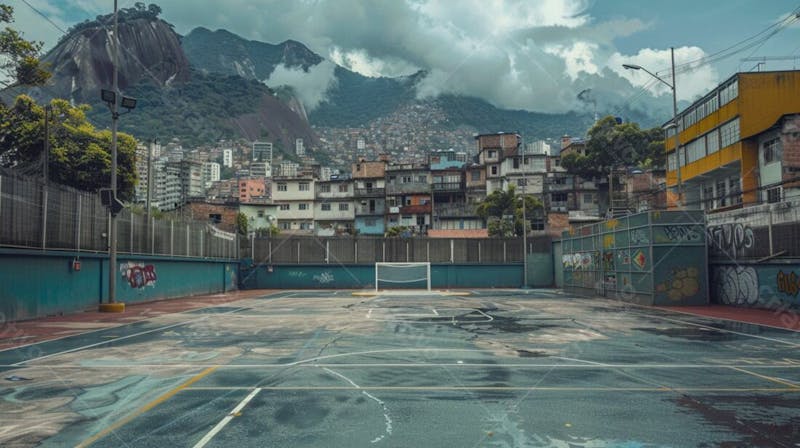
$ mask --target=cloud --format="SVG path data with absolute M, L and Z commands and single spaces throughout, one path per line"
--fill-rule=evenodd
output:
M 658 50 L 660 49 L 643 48 L 634 55 L 623 55 L 619 53 L 612 54 L 607 65 L 620 76 L 626 79 L 637 88 L 646 86 L 650 93 L 656 96 L 671 95 L 671 89 L 663 83 L 659 82 L 645 72 L 638 70 L 628 70 L 623 68 L 622 64 L 626 63 L 639 65 L 651 71 L 668 83 L 672 85 L 671 72 L 671 57 L 669 49 Z M 681 65 L 703 58 L 707 54 L 699 47 L 680 47 L 675 49 L 675 63 L 678 68 L 676 76 L 677 95 L 678 101 L 692 101 L 708 92 L 710 87 L 715 85 L 720 77 L 717 71 L 710 65 L 690 65 L 691 70 L 685 71 L 681 69 Z
M 648 29 L 651 24 L 635 17 L 600 19 L 591 15 L 595 5 L 592 0 L 403 0 L 228 0 L 220 10 L 218 0 L 160 0 L 164 19 L 174 24 L 178 32 L 184 34 L 198 26 L 214 29 L 223 28 L 249 39 L 275 43 L 290 39 L 302 42 L 317 53 L 342 66 L 368 76 L 402 76 L 424 69 L 427 74 L 418 84 L 417 96 L 424 98 L 446 93 L 462 94 L 482 98 L 499 107 L 546 112 L 561 112 L 587 107 L 575 97 L 583 89 L 592 88 L 600 110 L 617 107 L 649 81 L 645 73 L 632 73 L 620 69 L 621 62 L 633 62 L 657 70 L 667 66 L 669 49 L 659 48 L 621 51 L 615 46 L 618 40 Z M 309 110 L 322 102 L 333 81 L 333 65 L 327 62 L 308 71 L 280 68 L 266 81 L 271 85 L 292 84 Z M 678 93 L 682 99 L 691 99 L 718 83 L 717 73 L 708 66 L 678 78 Z M 645 109 L 651 103 L 661 106 L 665 89 L 655 86 L 636 103 Z M 700 47 L 683 47 L 677 50 L 676 59 L 687 61 L 705 54 Z M 85 9 L 94 9 L 100 0 L 79 0 Z
M 336 85 L 336 80 L 334 73 L 336 65 L 328 60 L 312 67 L 306 72 L 300 67 L 288 67 L 284 65 L 277 66 L 268 79 L 263 81 L 268 85 L 276 87 L 281 86 L 291 86 L 308 112 L 314 110 L 319 104 L 327 99 L 327 94 L 328 90 Z

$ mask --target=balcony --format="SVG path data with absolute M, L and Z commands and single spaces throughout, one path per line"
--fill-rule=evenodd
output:
M 385 188 L 355 188 L 354 197 L 384 197 L 386 193 Z
M 412 205 L 404 206 L 400 207 L 400 214 L 404 215 L 425 214 L 431 214 L 431 204 L 425 204 L 423 205 Z
M 436 203 L 433 209 L 433 215 L 441 217 L 470 217 L 477 216 L 475 212 L 475 204 L 455 203 Z
M 389 195 L 405 194 L 422 193 L 429 193 L 431 188 L 430 184 L 426 183 L 416 182 L 415 183 L 387 184 L 386 189 L 386 194 Z
M 355 216 L 383 216 L 387 209 L 383 206 L 379 206 L 371 207 L 358 205 L 355 210 Z
M 459 192 L 463 190 L 463 186 L 461 182 L 439 182 L 431 184 L 433 192 Z

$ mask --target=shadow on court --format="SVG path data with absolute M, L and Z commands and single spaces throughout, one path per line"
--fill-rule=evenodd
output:
M 140 322 L 0 352 L 2 369 L 0 446 L 217 446 L 343 446 L 502 446 L 602 447 L 607 446 L 794 446 L 800 438 L 800 339 L 791 331 L 684 315 L 609 301 L 573 298 L 551 290 L 513 291 L 473 291 L 463 296 L 448 296 L 434 292 L 355 296 L 349 291 L 288 291 L 197 310 L 156 316 Z

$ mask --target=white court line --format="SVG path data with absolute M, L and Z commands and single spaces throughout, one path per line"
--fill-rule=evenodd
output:
M 701 324 L 655 315 L 648 315 L 648 317 L 664 320 L 707 329 L 715 331 L 719 331 L 743 336 L 755 338 L 787 345 L 796 348 L 800 347 L 800 344 L 787 341 L 780 339 L 757 335 L 740 332 L 721 328 L 717 328 L 712 326 Z M 699 317 L 710 318 L 707 316 L 697 316 Z M 751 324 L 754 325 L 759 326 L 759 324 Z
M 256 388 L 248 395 L 228 414 L 198 442 L 194 446 L 194 448 L 202 448 L 234 418 L 262 389 L 260 388 Z
M 233 310 L 221 313 L 217 313 L 203 316 L 199 318 L 172 324 L 112 339 L 109 339 L 95 343 L 82 346 L 34 358 L 21 361 L 10 366 L 17 367 L 24 364 L 78 351 L 123 340 L 146 334 L 160 331 L 175 327 L 197 322 L 208 319 L 213 316 L 218 316 L 232 313 L 247 309 L 247 307 L 243 307 Z
M 323 370 L 340 378 L 348 382 L 355 388 L 361 390 L 364 395 L 376 402 L 382 407 L 385 424 L 385 433 L 370 441 L 372 444 L 379 442 L 392 433 L 392 420 L 389 414 L 388 408 L 384 402 L 368 392 L 364 390 L 360 386 L 350 379 L 340 373 L 328 368 L 323 368 Z
M 88 364 L 66 364 L 29 366 L 30 368 L 65 369 L 96 370 L 125 368 L 167 369 L 209 368 L 226 369 L 282 369 L 288 367 L 300 367 L 365 368 L 385 368 L 389 367 L 414 368 L 452 367 L 463 368 L 509 368 L 532 369 L 546 368 L 567 369 L 727 369 L 731 368 L 768 369 L 778 369 L 795 370 L 800 369 L 800 365 L 796 364 L 606 364 L 580 360 L 576 360 L 585 364 L 541 364 L 507 363 L 498 364 L 480 363 L 335 363 L 304 364 L 288 366 L 287 364 L 178 364 L 149 364 L 113 363 L 92 365 Z M 0 365 L 0 368 L 10 368 L 14 365 Z M 559 359 L 571 360 L 573 358 L 552 357 Z

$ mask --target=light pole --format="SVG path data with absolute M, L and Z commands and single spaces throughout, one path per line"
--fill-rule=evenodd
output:
M 117 122 L 120 116 L 119 109 L 120 105 L 130 111 L 136 107 L 136 99 L 124 97 L 120 94 L 118 84 L 118 59 L 119 47 L 118 24 L 118 1 L 114 0 L 113 50 L 112 75 L 112 90 L 101 90 L 101 98 L 110 108 L 112 115 L 111 168 L 110 192 L 104 200 L 109 209 L 110 215 L 109 238 L 109 265 L 108 272 L 109 288 L 108 303 L 100 304 L 99 310 L 106 312 L 124 312 L 124 303 L 116 303 L 117 226 L 116 215 L 121 209 L 121 203 L 117 198 Z
M 528 289 L 528 274 L 527 239 L 527 228 L 526 203 L 526 192 L 527 182 L 525 160 L 525 148 L 523 144 L 522 149 L 522 164 L 521 164 L 523 172 L 522 195 L 523 204 L 522 205 L 523 231 L 523 289 Z
M 675 144 L 676 176 L 677 196 L 677 208 L 682 209 L 682 190 L 681 167 L 679 140 L 678 113 L 677 108 L 676 86 L 675 75 L 674 47 L 671 47 L 671 68 L 672 82 L 671 84 L 660 77 L 641 66 L 633 64 L 623 64 L 623 68 L 631 70 L 642 70 L 666 85 L 671 89 L 673 102 L 673 118 L 672 122 L 666 129 L 674 126 L 675 138 L 674 136 Z

